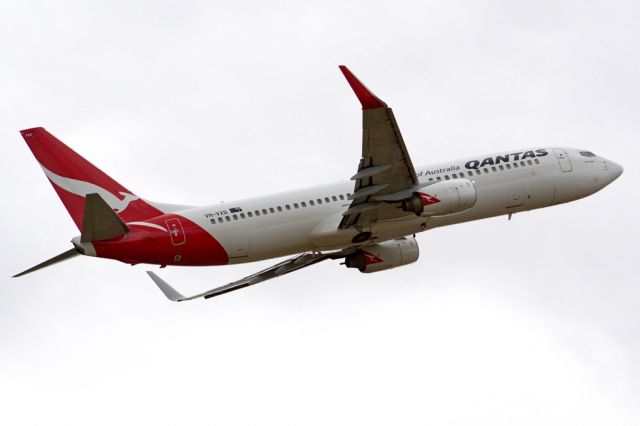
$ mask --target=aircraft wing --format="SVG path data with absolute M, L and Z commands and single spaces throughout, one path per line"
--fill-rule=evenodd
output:
M 322 254 L 308 253 L 303 254 L 293 257 L 261 271 L 246 277 L 223 286 L 212 289 L 202 293 L 187 297 L 178 292 L 166 282 L 153 272 L 147 270 L 147 273 L 169 300 L 178 302 L 190 300 L 202 297 L 206 299 L 243 288 L 257 284 L 261 282 L 287 274 L 328 259 L 334 259 L 344 257 L 344 254 L 338 253 L 326 253 Z
M 351 179 L 355 181 L 352 203 L 344 214 L 338 229 L 367 224 L 382 219 L 388 219 L 410 215 L 396 205 L 386 204 L 382 201 L 399 201 L 410 196 L 419 184 L 417 176 L 392 110 L 353 75 L 346 66 L 339 66 L 342 72 L 362 105 L 363 117 L 362 157 L 358 167 L 358 171 Z

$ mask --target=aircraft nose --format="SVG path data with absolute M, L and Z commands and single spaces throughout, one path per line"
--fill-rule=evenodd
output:
M 605 185 L 609 184 L 618 178 L 623 172 L 623 167 L 613 161 L 605 160 L 604 163 L 604 181 Z
M 610 161 L 609 160 L 607 169 L 612 179 L 611 178 L 612 181 L 618 178 L 623 172 L 623 167 L 615 162 Z

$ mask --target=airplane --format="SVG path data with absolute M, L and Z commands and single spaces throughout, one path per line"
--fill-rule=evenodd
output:
M 191 296 L 184 296 L 152 271 L 146 272 L 170 301 L 181 301 L 214 297 L 290 273 L 326 260 L 341 260 L 344 265 L 364 273 L 372 273 L 410 264 L 418 260 L 419 250 L 416 234 L 431 229 L 486 218 L 517 213 L 574 201 L 595 193 L 617 179 L 623 172 L 622 166 L 584 149 L 551 146 L 535 147 L 483 155 L 415 168 L 391 108 L 366 87 L 347 67 L 340 65 L 340 69 L 361 104 L 363 121 L 362 154 L 356 171 L 349 180 L 269 195 L 200 207 L 159 203 L 141 198 L 90 163 L 41 127 L 22 130 L 21 134 L 80 231 L 72 240 L 73 248 L 14 276 L 21 276 L 79 255 L 113 259 L 132 265 L 144 263 L 165 266 L 203 266 L 236 264 L 294 255 L 266 269 L 228 284 Z

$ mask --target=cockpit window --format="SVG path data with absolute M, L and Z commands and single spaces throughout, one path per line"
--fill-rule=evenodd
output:
M 581 151 L 580 154 L 581 155 L 585 157 L 589 157 L 592 158 L 597 156 L 593 153 L 588 151 Z

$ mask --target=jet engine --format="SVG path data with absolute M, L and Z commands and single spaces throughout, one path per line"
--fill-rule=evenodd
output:
M 475 205 L 476 199 L 476 192 L 475 187 L 471 181 L 467 179 L 452 179 L 450 180 L 440 181 L 424 188 L 420 191 L 412 193 L 412 196 L 402 201 L 401 208 L 407 212 L 413 212 L 418 216 L 425 215 L 432 216 L 456 213 L 469 209 Z
M 419 256 L 419 249 L 417 241 L 414 237 L 404 237 L 368 246 L 358 250 L 345 258 L 345 265 L 349 268 L 357 268 L 360 272 L 367 273 L 376 272 L 401 266 L 416 262 Z

